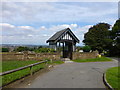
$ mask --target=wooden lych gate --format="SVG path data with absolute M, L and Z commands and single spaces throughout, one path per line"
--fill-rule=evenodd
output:
M 67 58 L 72 59 L 72 52 L 76 50 L 75 49 L 76 43 L 79 43 L 79 40 L 73 33 L 70 29 L 71 28 L 66 28 L 66 29 L 59 31 L 52 36 L 52 37 L 47 40 L 47 44 L 49 41 L 49 45 L 51 49 L 52 48 L 56 50 L 60 47 L 62 46 L 63 50 L 62 48 L 63 53 L 62 58 Z

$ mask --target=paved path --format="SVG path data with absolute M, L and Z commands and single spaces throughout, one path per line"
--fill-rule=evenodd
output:
M 108 57 L 110 58 L 119 62 L 120 62 L 120 57 Z
M 118 63 L 114 61 L 111 62 L 97 62 L 81 63 L 74 63 L 76 62 L 70 63 L 72 62 L 68 63 L 67 63 L 55 66 L 55 67 L 48 72 L 41 76 L 39 76 L 30 83 L 29 85 L 25 86 L 25 88 L 105 88 L 104 84 L 103 83 L 102 77 L 103 73 L 107 68 L 112 67 L 118 66 Z

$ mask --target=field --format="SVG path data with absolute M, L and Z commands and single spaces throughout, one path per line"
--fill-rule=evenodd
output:
M 109 58 L 105 57 L 100 57 L 102 58 L 96 57 L 98 58 L 86 59 L 76 59 L 72 61 L 77 62 L 100 62 L 109 61 L 113 61 Z
M 120 85 L 119 80 L 120 82 L 120 72 L 117 71 L 120 69 L 120 67 L 114 67 L 109 69 L 108 69 L 106 73 L 106 78 L 108 83 L 114 88 L 119 88 L 116 90 L 120 90 L 120 86 L 117 85 Z
M 14 69 L 25 66 L 31 64 L 39 62 L 39 61 L 32 60 L 30 61 L 3 61 L 2 64 L 2 72 L 8 71 Z M 4 85 L 16 80 L 21 78 L 25 76 L 30 74 L 30 68 L 27 68 L 22 70 L 6 75 L 5 75 L 1 77 L 2 79 L 2 85 Z M 34 72 L 37 71 L 46 67 L 45 63 L 43 63 L 32 67 L 32 71 Z M 49 61 L 46 63 L 51 64 L 61 64 L 65 62 L 59 61 L 55 61 L 51 62 Z

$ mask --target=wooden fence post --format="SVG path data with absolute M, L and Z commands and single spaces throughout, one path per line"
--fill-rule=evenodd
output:
M 30 66 L 30 75 L 34 74 L 33 73 L 32 70 L 32 66 Z
M 52 59 L 50 59 L 50 60 L 52 64 Z

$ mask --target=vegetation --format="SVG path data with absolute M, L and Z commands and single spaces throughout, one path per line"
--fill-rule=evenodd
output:
M 18 79 L 20 79 L 20 78 L 25 76 L 26 75 L 30 74 L 30 68 L 26 68 L 26 69 L 21 70 L 13 73 L 2 76 L 2 85 L 4 85 Z M 25 66 L 26 65 L 32 64 L 37 62 L 39 61 L 3 61 L 2 64 L 2 72 L 3 72 L 14 69 Z M 41 65 L 37 65 L 32 68 L 33 73 L 34 72 L 45 67 L 45 64 L 39 64 Z
M 87 59 L 76 59 L 72 61 L 77 62 L 100 62 L 109 61 L 113 61 L 109 58 L 105 57 L 101 57 L 99 58 L 98 56 L 97 58 Z
M 83 41 L 85 44 L 90 46 L 92 50 L 98 50 L 100 54 L 103 50 L 106 50 L 108 45 L 111 43 L 111 39 L 109 39 L 109 33 L 110 25 L 106 23 L 100 23 L 96 25 L 95 25 L 89 29 L 89 30 L 84 36 L 84 40 Z
M 40 48 L 33 50 L 37 53 L 43 53 L 50 52 L 48 53 L 52 52 L 55 52 L 55 50 L 50 48 Z
M 108 83 L 114 88 L 119 88 L 116 90 L 120 90 L 120 87 L 118 85 L 120 84 L 118 84 L 120 80 L 120 72 L 118 71 L 120 68 L 120 67 L 113 67 L 109 69 L 108 69 L 106 73 L 106 78 Z
M 19 47 L 15 49 L 15 51 L 20 52 L 24 51 L 28 51 L 30 49 L 27 47 L 19 46 Z
M 87 45 L 82 48 L 84 52 L 90 52 L 91 48 L 91 47 Z
M 84 41 L 85 45 L 89 45 L 93 51 L 96 50 L 100 51 L 98 52 L 100 53 L 107 52 L 106 54 L 110 56 L 119 56 L 120 52 L 120 19 L 118 20 L 117 20 L 112 28 L 112 30 L 108 30 L 110 29 L 110 25 L 106 23 L 100 23 L 96 25 L 92 26 L 94 27 L 89 28 L 89 30 L 86 34 L 85 32 L 83 43 Z
M 2 85 L 4 85 L 11 82 L 21 78 L 25 76 L 30 74 L 30 68 L 27 68 L 22 70 L 9 74 L 5 75 L 1 77 L 0 76 L 0 80 L 2 77 Z M 34 60 L 32 61 L 3 61 L 2 64 L 2 72 L 3 72 L 14 69 L 25 66 L 31 64 L 39 62 Z M 32 67 L 32 71 L 34 72 L 46 67 L 45 63 L 43 63 Z M 56 61 L 50 62 L 50 61 L 49 59 L 48 64 L 61 64 L 65 62 L 62 61 Z
M 120 54 L 120 19 L 118 20 L 117 20 L 112 28 L 112 30 L 110 32 L 110 38 L 112 39 L 112 43 L 113 44 L 109 45 L 109 55 L 112 56 L 119 56 Z M 113 52 L 114 51 L 116 52 Z
M 14 69 L 28 65 L 33 63 L 37 63 L 39 61 L 33 60 L 31 61 L 2 61 L 2 72 L 8 71 Z
M 9 52 L 9 48 L 1 48 L 0 51 L 5 52 Z
M 55 50 L 50 48 L 45 48 L 41 46 L 40 46 L 37 48 L 32 48 L 20 46 L 19 47 L 14 50 L 14 51 L 18 52 L 29 51 L 33 51 L 37 53 L 46 53 L 49 52 L 47 53 L 55 52 Z
M 64 62 L 60 60 L 56 60 L 50 61 L 49 59 L 48 64 L 63 64 Z

